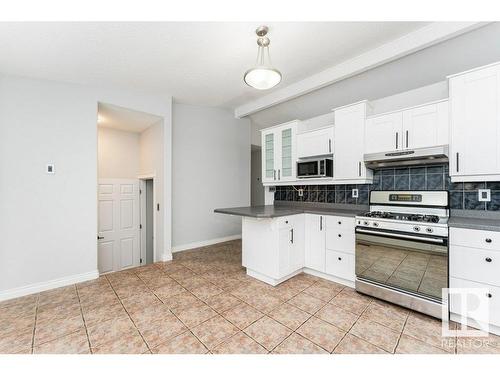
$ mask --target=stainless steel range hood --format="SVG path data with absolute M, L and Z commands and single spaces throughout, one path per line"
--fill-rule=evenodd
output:
M 439 146 L 409 150 L 405 150 L 380 153 L 365 154 L 364 159 L 365 165 L 369 168 L 374 169 L 401 166 L 424 165 L 446 163 L 448 162 L 448 146 Z

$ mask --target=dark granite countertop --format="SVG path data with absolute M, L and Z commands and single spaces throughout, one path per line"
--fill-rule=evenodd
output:
M 500 231 L 500 213 L 498 212 L 478 211 L 452 210 L 448 223 L 449 227 L 456 228 L 474 229 L 479 230 Z
M 246 207 L 224 208 L 215 209 L 214 212 L 219 213 L 258 218 L 271 218 L 287 216 L 305 213 L 324 215 L 328 215 L 349 217 L 353 217 L 362 212 L 366 211 L 365 207 L 352 209 L 343 207 L 330 207 L 310 205 L 265 205 L 263 206 L 250 206 Z

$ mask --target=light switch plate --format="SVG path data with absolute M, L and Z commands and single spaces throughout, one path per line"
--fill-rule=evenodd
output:
M 55 172 L 55 165 L 53 164 L 47 164 L 46 167 L 46 173 L 49 174 L 54 174 Z
M 358 198 L 358 189 L 352 189 L 352 197 L 354 198 Z
M 478 189 L 478 201 L 485 202 L 490 202 L 491 200 L 491 190 L 489 189 Z

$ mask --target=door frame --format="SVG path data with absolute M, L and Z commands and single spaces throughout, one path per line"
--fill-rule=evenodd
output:
M 146 180 L 153 180 L 153 262 L 159 261 L 157 254 L 157 214 L 156 216 L 157 210 L 155 209 L 156 195 L 156 171 L 155 173 L 140 175 L 138 177 L 139 181 L 140 195 L 139 203 L 140 207 L 140 223 L 142 226 L 140 230 L 140 255 L 141 259 L 146 260 L 146 229 L 145 225 L 146 221 L 146 194 L 141 193 L 146 191 Z M 140 263 L 141 267 L 147 263 Z

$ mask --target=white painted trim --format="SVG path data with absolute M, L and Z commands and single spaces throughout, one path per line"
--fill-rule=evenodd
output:
M 247 268 L 247 275 L 273 286 L 276 286 L 281 283 L 301 273 L 302 269 L 297 270 L 290 274 L 281 278 L 276 279 L 265 275 L 256 271 Z
M 495 66 L 500 64 L 500 62 L 495 62 L 490 64 L 489 64 L 478 67 L 477 67 L 464 71 L 450 75 L 449 75 L 445 77 L 449 80 L 451 78 L 456 77 L 461 75 L 470 73 L 476 71 Z
M 153 172 L 148 174 L 141 175 L 137 178 L 139 178 L 141 188 L 144 192 L 144 194 L 140 194 L 140 213 L 141 225 L 142 223 L 142 219 L 146 217 L 146 209 L 145 205 L 146 199 L 145 193 L 146 188 L 146 180 L 153 180 L 153 239 L 154 237 L 153 246 L 153 262 L 156 262 L 164 257 L 157 252 L 158 247 L 157 222 L 157 215 L 158 211 L 156 210 L 157 196 L 157 186 L 156 171 Z M 140 253 L 143 260 L 147 257 L 146 250 L 146 245 L 145 240 L 143 244 L 143 233 L 146 233 L 142 229 L 148 230 L 145 223 L 140 230 L 140 247 L 141 245 Z M 146 265 L 146 263 L 140 263 L 140 266 Z
M 0 301 L 2 301 L 20 297 L 32 294 L 37 293 L 56 288 L 70 285 L 98 278 L 99 274 L 98 270 L 94 270 L 89 272 L 65 277 L 43 282 L 36 283 L 21 287 L 11 289 L 3 291 L 0 291 Z
M 488 327 L 488 332 L 496 335 L 500 335 L 500 327 L 495 325 L 489 324 Z M 481 329 L 482 327 L 474 320 L 466 317 L 467 325 L 467 326 L 472 327 L 477 329 Z M 450 320 L 459 323 L 463 322 L 462 321 L 462 316 L 458 314 L 450 312 Z
M 207 246 L 219 243 L 225 242 L 242 238 L 241 234 L 237 234 L 239 235 L 235 235 L 224 237 L 218 238 L 202 241 L 190 243 L 187 244 L 174 246 L 172 249 L 172 253 L 180 252 L 183 251 L 196 248 Z
M 240 118 L 295 98 L 339 81 L 353 76 L 439 43 L 488 24 L 488 22 L 434 22 L 426 26 L 341 63 L 262 97 L 237 107 L 234 113 L 236 118 Z
M 308 268 L 304 268 L 303 271 L 304 273 L 319 277 L 324 279 L 338 283 L 347 286 L 351 288 L 355 288 L 355 284 L 354 281 L 352 281 L 341 278 L 334 276 L 318 271 Z
M 289 125 L 294 123 L 298 123 L 301 121 L 297 119 L 296 119 L 294 120 L 293 120 L 283 123 L 268 127 L 263 129 L 259 129 L 260 132 L 267 131 L 271 129 L 280 128 L 280 127 Z

